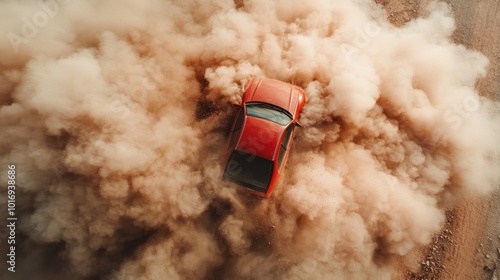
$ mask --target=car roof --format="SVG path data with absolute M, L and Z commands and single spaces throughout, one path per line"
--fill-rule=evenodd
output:
M 238 144 L 236 149 L 250 154 L 254 154 L 265 159 L 272 160 L 281 135 L 286 126 L 281 125 L 268 120 L 250 116 L 246 116 L 245 124 Z

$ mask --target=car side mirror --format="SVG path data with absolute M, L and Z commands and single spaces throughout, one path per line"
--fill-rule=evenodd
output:
M 302 128 L 302 126 L 299 122 L 295 122 L 295 125 L 301 128 Z
M 232 105 L 235 107 L 241 107 L 241 105 L 237 103 L 233 102 Z

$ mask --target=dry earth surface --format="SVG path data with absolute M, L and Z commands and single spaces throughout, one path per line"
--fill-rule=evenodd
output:
M 401 268 L 401 275 L 397 278 L 410 279 L 500 279 L 500 190 L 498 184 L 492 193 L 486 197 L 468 198 L 459 203 L 457 207 L 447 212 L 447 217 L 445 225 L 442 231 L 434 237 L 433 242 L 426 248 L 422 248 L 422 256 L 419 272 L 411 272 Z M 465 0 L 448 0 L 454 14 L 456 22 L 456 28 L 453 38 L 455 42 L 482 53 L 488 57 L 490 63 L 487 76 L 477 82 L 477 88 L 481 96 L 500 100 L 500 35 L 500 1 L 496 0 L 473 1 Z M 411 20 L 425 15 L 424 7 L 428 1 L 422 1 L 408 0 L 404 1 L 394 0 L 378 0 L 385 8 L 391 22 L 399 27 Z

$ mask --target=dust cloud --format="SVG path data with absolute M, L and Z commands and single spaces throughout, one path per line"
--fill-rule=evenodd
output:
M 0 121 L 2 129 L 0 148 L 2 165 L 16 164 L 18 177 L 16 203 L 18 218 L 17 273 L 7 275 L 13 279 L 127 279 L 391 279 L 400 263 L 416 269 L 418 248 L 429 243 L 444 221 L 444 212 L 460 199 L 487 193 L 499 177 L 499 114 L 495 103 L 478 95 L 474 83 L 486 74 L 488 62 L 483 55 L 450 42 L 455 24 L 448 5 L 431 2 L 424 16 L 399 28 L 388 23 L 383 8 L 370 1 L 325 0 L 307 1 L 286 0 L 194 1 L 48 1 L 0 2 Z M 306 90 L 308 101 L 300 119 L 303 126 L 296 137 L 285 180 L 269 200 L 255 199 L 222 180 L 220 155 L 233 112 L 231 103 L 240 101 L 245 83 L 253 76 L 267 76 L 299 85 Z

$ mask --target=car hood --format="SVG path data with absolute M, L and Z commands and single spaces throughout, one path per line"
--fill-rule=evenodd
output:
M 245 100 L 242 102 L 251 102 L 255 101 L 259 102 L 263 102 L 275 105 L 285 109 L 293 115 L 295 116 L 297 110 L 300 92 L 297 88 L 281 81 L 264 79 L 260 79 L 257 83 L 249 88 L 249 92 L 245 96 Z
M 238 150 L 270 160 L 272 160 L 280 137 L 285 127 L 271 121 L 251 116 L 248 116 L 238 144 L 236 148 Z

